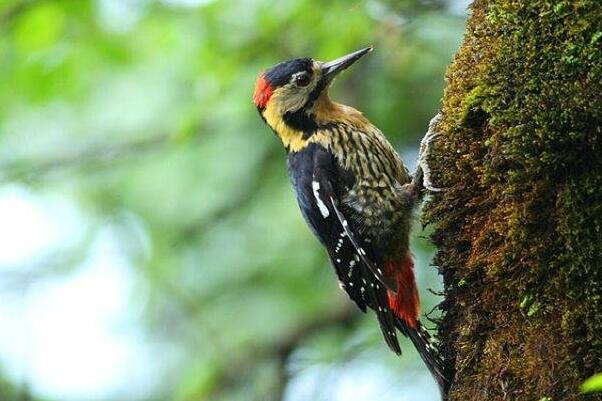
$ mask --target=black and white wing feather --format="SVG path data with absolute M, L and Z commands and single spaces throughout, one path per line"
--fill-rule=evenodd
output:
M 340 189 L 334 186 L 341 185 L 332 156 L 321 147 L 316 146 L 289 157 L 289 172 L 295 188 L 302 213 L 312 230 L 326 248 L 332 264 L 336 272 L 341 286 L 364 313 L 367 307 L 375 311 L 383 334 L 388 345 L 397 354 L 401 353 L 396 333 L 396 317 L 389 307 L 387 289 L 395 291 L 395 286 L 381 273 L 382 262 L 368 238 L 364 238 L 354 227 L 355 221 L 341 211 L 339 197 Z

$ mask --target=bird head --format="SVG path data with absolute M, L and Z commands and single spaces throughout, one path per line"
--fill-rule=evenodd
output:
M 298 58 L 278 63 L 261 74 L 257 80 L 253 100 L 261 116 L 274 128 L 269 119 L 290 120 L 295 115 L 303 117 L 312 114 L 316 101 L 322 94 L 326 94 L 331 83 L 338 74 L 353 64 L 366 54 L 371 51 L 373 47 L 368 47 L 328 62 L 322 62 L 309 58 Z

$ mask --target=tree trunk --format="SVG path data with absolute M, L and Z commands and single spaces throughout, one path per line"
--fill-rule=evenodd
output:
M 497 400 L 529 401 L 600 400 L 600 395 L 579 395 L 579 384 L 602 368 L 602 3 L 598 0 L 476 0 L 472 7 L 464 42 L 447 74 L 448 85 L 444 97 L 443 118 L 437 130 L 441 132 L 429 157 L 433 185 L 447 188 L 433 197 L 425 209 L 424 222 L 435 224 L 433 239 L 440 249 L 436 261 L 445 280 L 445 298 L 439 335 L 450 372 L 456 374 L 449 395 L 450 401 Z

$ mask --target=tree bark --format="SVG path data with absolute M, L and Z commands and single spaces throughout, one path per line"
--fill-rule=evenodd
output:
M 440 133 L 429 157 L 433 184 L 447 189 L 435 195 L 425 207 L 424 221 L 435 225 L 433 240 L 440 249 L 435 261 L 444 278 L 445 292 L 439 335 L 450 374 L 455 375 L 449 395 L 449 401 L 493 400 L 544 401 L 601 400 L 600 395 L 580 395 L 579 385 L 602 368 L 602 4 L 599 0 L 477 0 L 473 3 L 463 44 L 448 71 Z

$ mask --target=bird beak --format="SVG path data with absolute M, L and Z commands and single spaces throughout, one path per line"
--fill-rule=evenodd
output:
M 373 50 L 373 46 L 371 46 L 346 55 L 329 62 L 323 63 L 321 67 L 323 76 L 328 82 L 332 80 L 338 73 L 344 70 L 353 64 L 357 61 L 363 56 Z

